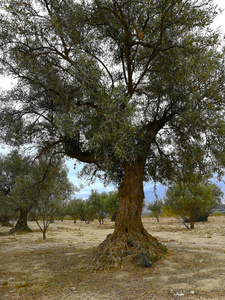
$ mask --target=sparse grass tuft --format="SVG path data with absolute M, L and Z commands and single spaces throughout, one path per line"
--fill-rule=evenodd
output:
M 25 281 L 18 283 L 16 286 L 16 288 L 23 288 L 29 286 L 29 283 L 26 281 Z

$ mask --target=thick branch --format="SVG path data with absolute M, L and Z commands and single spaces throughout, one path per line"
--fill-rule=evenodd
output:
M 72 158 L 74 158 L 82 162 L 89 163 L 97 163 L 97 159 L 96 158 L 95 153 L 88 150 L 82 151 L 80 147 L 79 142 L 76 138 L 64 137 L 63 136 L 62 143 L 63 141 L 63 145 L 66 155 L 67 155 Z
M 148 124 L 146 127 L 147 135 L 146 133 L 145 140 L 146 142 L 143 148 L 143 157 L 146 158 L 150 146 L 155 139 L 156 136 L 159 131 L 164 127 L 166 123 L 172 119 L 177 113 L 176 111 L 169 113 L 168 115 L 164 114 L 164 116 L 158 120 L 156 120 Z

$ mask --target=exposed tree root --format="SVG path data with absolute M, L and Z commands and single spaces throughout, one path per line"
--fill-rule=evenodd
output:
M 137 267 L 150 268 L 156 260 L 160 258 L 160 256 L 167 251 L 165 246 L 158 242 L 156 238 L 152 237 L 144 228 L 141 233 L 139 231 L 135 232 L 131 235 L 120 231 L 107 236 L 106 240 L 100 244 L 96 250 L 88 257 L 86 262 L 89 268 L 97 270 L 112 268 L 117 269 L 125 269 L 129 265 L 133 265 Z

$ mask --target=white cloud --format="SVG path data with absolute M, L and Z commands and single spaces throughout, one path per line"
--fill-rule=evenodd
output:
M 216 17 L 213 24 L 212 23 L 212 28 L 217 29 L 219 26 L 221 30 L 224 34 L 225 32 L 225 1 L 223 0 L 214 0 L 214 4 L 219 6 L 217 7 L 223 9 L 223 12 Z
M 5 90 L 10 89 L 15 85 L 16 81 L 16 80 L 9 77 L 4 76 L 0 75 L 0 89 Z

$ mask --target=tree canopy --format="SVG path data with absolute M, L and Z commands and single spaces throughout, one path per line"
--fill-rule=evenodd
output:
M 0 6 L 1 11 L 0 54 L 1 72 L 14 77 L 18 80 L 15 88 L 1 95 L 1 116 L 2 138 L 5 142 L 17 145 L 23 143 L 33 143 L 41 149 L 51 149 L 86 163 L 81 175 L 86 174 L 90 177 L 98 175 L 106 182 L 112 181 L 118 185 L 120 201 L 113 238 L 108 238 L 101 250 L 107 249 L 108 245 L 121 248 L 119 231 L 126 236 L 125 240 L 134 239 L 137 247 L 132 247 L 132 252 L 137 258 L 140 244 L 150 261 L 160 249 L 159 244 L 144 230 L 141 220 L 142 205 L 144 197 L 143 182 L 152 179 L 165 183 L 174 177 L 174 168 L 179 160 L 179 146 L 186 142 L 191 151 L 201 151 L 202 161 L 207 161 L 210 171 L 223 173 L 221 168 L 224 164 L 223 150 L 225 145 L 224 136 L 224 56 L 223 43 L 218 32 L 214 32 L 210 26 L 219 11 L 214 5 L 212 0 L 144 0 L 140 1 L 108 0 L 79 1 L 69 0 L 62 1 L 58 0 L 2 0 Z M 106 256 L 97 254 L 95 260 L 106 264 Z M 115 260 L 120 261 L 120 248 L 110 262 L 114 265 Z
M 18 85 L 2 97 L 3 112 L 2 119 L 2 126 L 6 131 L 5 140 L 15 144 L 29 142 L 36 143 L 41 147 L 54 147 L 81 161 L 92 163 L 91 168 L 107 170 L 106 176 L 120 184 L 123 171 L 122 162 L 131 162 L 137 159 L 145 159 L 145 175 L 147 181 L 155 175 L 156 162 L 163 157 L 167 162 L 169 154 L 173 153 L 182 138 L 210 145 L 211 159 L 218 156 L 218 138 L 223 146 L 223 118 L 220 113 L 223 109 L 223 86 L 224 82 L 223 51 L 217 50 L 220 44 L 219 35 L 211 30 L 209 26 L 217 12 L 211 0 L 197 1 L 127 1 L 47 1 L 9 0 L 1 2 L 1 8 L 4 12 L 1 17 L 1 62 L 3 72 L 18 79 Z M 159 178 L 166 178 L 158 167 Z

